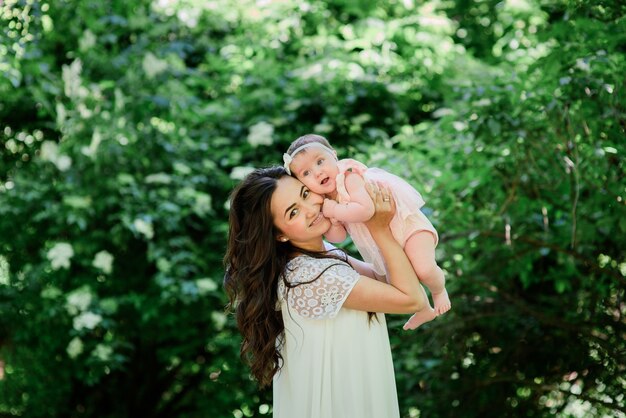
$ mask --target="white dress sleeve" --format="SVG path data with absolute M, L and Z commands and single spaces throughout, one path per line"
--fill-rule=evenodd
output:
M 359 273 L 343 261 L 334 259 L 318 259 L 306 256 L 301 256 L 293 260 L 288 267 L 285 277 L 290 286 L 280 285 L 280 291 L 286 298 L 289 309 L 295 311 L 302 317 L 316 319 L 327 319 L 335 317 L 360 277 Z

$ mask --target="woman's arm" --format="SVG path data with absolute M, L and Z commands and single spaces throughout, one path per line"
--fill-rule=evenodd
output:
M 372 198 L 375 204 L 376 212 L 367 225 L 386 262 L 389 284 L 384 283 L 363 277 L 356 284 L 344 303 L 344 307 L 358 310 L 391 313 L 413 313 L 426 307 L 428 303 L 425 292 L 420 284 L 409 260 L 399 243 L 394 238 L 388 225 L 395 212 L 395 204 L 388 189 L 384 186 L 381 190 L 374 192 Z M 388 201 L 382 200 L 389 197 Z

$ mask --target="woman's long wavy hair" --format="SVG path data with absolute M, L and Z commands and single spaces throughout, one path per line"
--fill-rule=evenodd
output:
M 282 359 L 275 342 L 284 329 L 281 312 L 276 310 L 278 280 L 288 261 L 289 247 L 276 240 L 276 230 L 274 226 L 271 211 L 271 198 L 276 188 L 278 179 L 287 174 L 283 167 L 272 167 L 265 169 L 257 169 L 246 177 L 232 192 L 230 200 L 229 229 L 227 249 L 224 259 L 225 271 L 224 286 L 230 300 L 229 309 L 234 309 L 238 327 L 243 337 L 241 348 L 241 358 L 250 365 L 252 374 L 259 382 L 262 387 L 268 385 L 276 372 Z
M 271 210 L 271 198 L 281 177 L 289 175 L 283 167 L 270 167 L 258 169 L 249 174 L 232 192 L 230 201 L 229 230 L 227 249 L 224 259 L 225 271 L 224 286 L 230 300 L 229 309 L 234 310 L 238 327 L 243 337 L 241 348 L 241 357 L 251 368 L 251 372 L 262 387 L 269 385 L 276 372 L 280 369 L 282 360 L 279 343 L 284 327 L 281 311 L 276 309 L 278 300 L 278 282 L 283 276 L 287 263 L 295 254 L 302 253 L 315 257 L 330 257 L 347 260 L 345 257 L 339 257 L 322 252 L 311 252 L 293 246 L 290 241 L 282 242 L 276 239 L 279 233 L 274 225 Z

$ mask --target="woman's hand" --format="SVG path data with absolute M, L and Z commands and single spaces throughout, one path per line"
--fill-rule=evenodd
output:
M 388 228 L 391 221 L 396 211 L 395 202 L 388 186 L 384 184 L 371 183 L 368 183 L 366 188 L 375 206 L 375 214 L 365 223 L 372 234 L 376 230 Z

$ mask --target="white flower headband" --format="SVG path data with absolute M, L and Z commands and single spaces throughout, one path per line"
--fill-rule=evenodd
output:
M 291 154 L 285 153 L 283 155 L 283 159 L 284 167 L 289 175 L 291 175 L 290 165 L 293 160 L 293 157 L 301 151 L 307 148 L 313 147 L 317 147 L 327 151 L 332 155 L 335 156 L 333 150 L 320 143 L 315 142 L 311 142 L 303 145 L 295 149 Z

